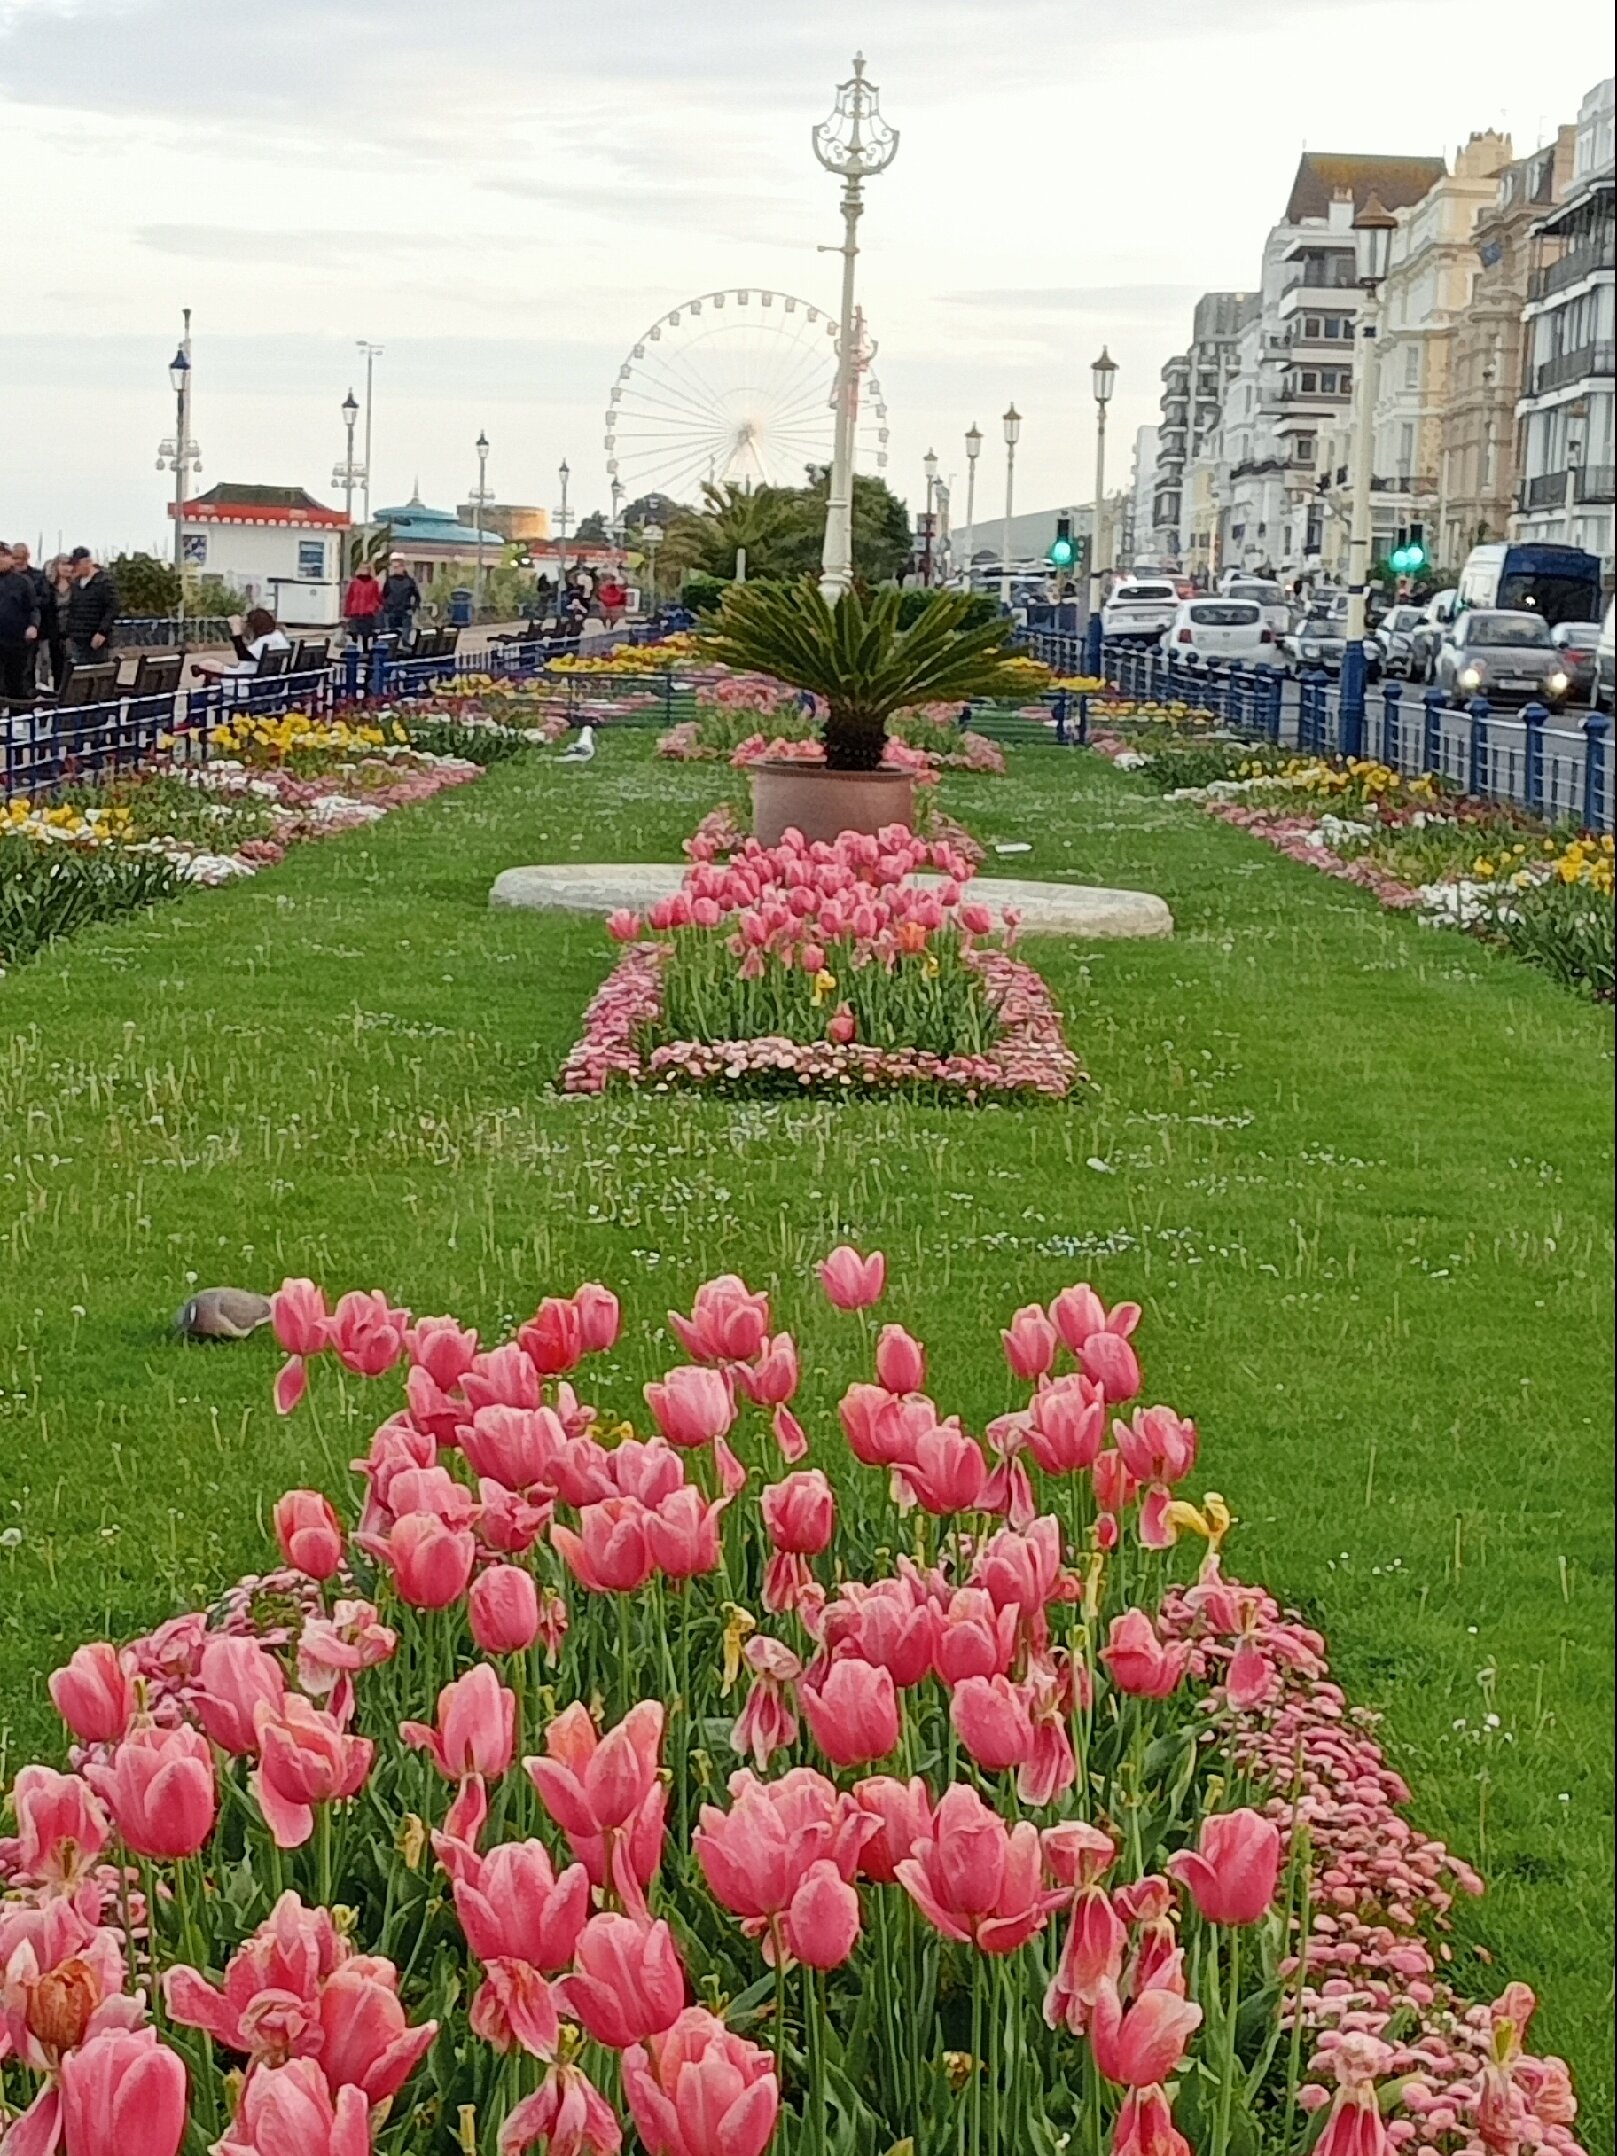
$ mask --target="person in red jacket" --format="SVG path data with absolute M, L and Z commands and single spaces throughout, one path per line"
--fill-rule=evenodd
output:
M 382 587 L 369 564 L 361 564 L 346 590 L 343 607 L 350 639 L 367 646 L 377 632 L 383 600 Z

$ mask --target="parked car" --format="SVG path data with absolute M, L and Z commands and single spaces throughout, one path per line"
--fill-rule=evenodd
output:
M 1126 579 L 1119 582 L 1105 600 L 1102 610 L 1102 632 L 1105 638 L 1155 643 L 1174 622 L 1180 600 L 1174 582 L 1168 578 L 1154 579 Z
M 1597 655 L 1602 629 L 1598 621 L 1558 623 L 1551 631 L 1551 640 L 1560 653 L 1571 682 L 1571 699 L 1577 702 L 1592 701 L 1596 675 Z
M 1596 673 L 1592 701 L 1596 710 L 1611 716 L 1617 707 L 1617 647 L 1614 643 L 1614 612 L 1612 604 L 1608 604 L 1597 644 Z
M 1398 604 L 1389 608 L 1379 625 L 1376 634 L 1382 650 L 1384 671 L 1390 676 L 1409 676 L 1411 669 L 1414 634 L 1425 618 L 1424 608 L 1406 604 Z
M 1565 706 L 1572 684 L 1561 654 L 1552 642 L 1550 625 L 1536 613 L 1469 608 L 1454 623 L 1439 652 L 1436 681 L 1454 707 L 1463 708 L 1474 695 L 1483 694 L 1493 703 L 1539 701 L 1556 711 Z
M 1490 543 L 1474 546 L 1460 572 L 1458 589 L 1460 609 L 1534 612 L 1552 627 L 1564 622 L 1591 618 L 1598 610 L 1602 589 L 1602 565 L 1598 556 L 1578 548 L 1547 542 Z
M 1423 618 L 1410 633 L 1408 677 L 1412 682 L 1429 683 L 1434 677 L 1436 658 L 1445 634 L 1455 615 L 1458 603 L 1458 589 L 1450 587 L 1436 593 L 1423 610 Z
M 1292 612 L 1284 590 L 1276 581 L 1240 576 L 1223 586 L 1221 595 L 1230 599 L 1253 602 L 1259 606 L 1264 620 L 1273 632 L 1277 641 L 1284 638 L 1291 626 Z
M 1283 664 L 1283 657 L 1274 632 L 1263 619 L 1263 609 L 1253 601 L 1202 596 L 1180 603 L 1163 645 L 1177 661 L 1195 666 L 1214 659 L 1268 667 Z
M 1336 592 L 1305 616 L 1285 645 L 1299 672 L 1321 669 L 1328 673 L 1340 673 L 1347 642 L 1348 593 Z M 1382 648 L 1374 637 L 1367 636 L 1364 640 L 1367 679 L 1379 679 L 1382 665 Z

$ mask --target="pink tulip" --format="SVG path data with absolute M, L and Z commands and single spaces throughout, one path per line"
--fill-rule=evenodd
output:
M 1103 1388 L 1080 1376 L 1070 1376 L 1040 1389 L 1033 1398 L 1027 1435 L 1028 1447 L 1043 1472 L 1059 1476 L 1093 1467 L 1104 1437 L 1106 1404 Z
M 661 1383 L 646 1383 L 643 1394 L 661 1433 L 671 1443 L 686 1448 L 695 1449 L 727 1434 L 734 1422 L 736 1411 L 732 1387 L 723 1372 L 694 1365 L 680 1365 L 668 1371 Z
M 901 1326 L 891 1324 L 883 1327 L 877 1342 L 875 1362 L 878 1383 L 895 1396 L 923 1391 L 926 1380 L 926 1360 L 924 1346 Z
M 646 1518 L 647 1546 L 656 1568 L 671 1579 L 684 1580 L 714 1572 L 722 1560 L 721 1525 L 727 1498 L 709 1504 L 695 1485 L 685 1485 L 671 1492 Z
M 1356 2031 L 1345 2033 L 1331 2055 L 1331 2065 L 1338 2085 L 1328 2120 L 1314 2145 L 1325 2156 L 1397 2156 L 1397 2145 L 1390 2138 L 1382 2118 L 1376 2083 L 1391 2074 L 1397 2056 L 1390 2045 Z M 1503 2120 L 1504 2131 L 1480 2136 L 1474 2145 L 1501 2151 L 1518 2147 L 1520 2135 Z M 1478 2111 L 1488 2101 L 1484 2092 Z
M 1022 1765 L 1032 1757 L 1034 1742 L 1033 1726 L 1024 1693 L 1004 1675 L 967 1677 L 956 1687 L 950 1704 L 951 1725 L 976 1765 L 992 1772 Z
M 1151 1699 L 1165 1699 L 1177 1688 L 1189 1665 L 1191 1650 L 1188 1643 L 1162 1643 L 1146 1611 L 1133 1607 L 1111 1621 L 1108 1644 L 1099 1655 L 1119 1689 L 1134 1696 Z
M 917 1440 L 911 1459 L 900 1463 L 895 1471 L 920 1505 L 933 1516 L 946 1517 L 978 1508 L 988 1479 L 988 1466 L 978 1445 L 953 1421 L 934 1426 Z
M 1225 1692 L 1230 1705 L 1241 1711 L 1250 1712 L 1267 1702 L 1277 1689 L 1277 1678 L 1273 1667 L 1252 1639 L 1244 1637 L 1237 1646 L 1226 1671 Z
M 314 1282 L 303 1278 L 288 1278 L 270 1299 L 272 1328 L 283 1351 L 296 1358 L 309 1358 L 321 1352 L 327 1344 L 329 1313 L 324 1293 Z
M 846 1046 L 852 1043 L 858 1036 L 858 1021 L 851 1005 L 845 1000 L 837 1005 L 826 1025 L 826 1037 L 833 1045 Z
M 712 1896 L 741 1920 L 749 1936 L 757 1936 L 781 1916 L 805 1873 L 821 1859 L 831 1860 L 844 1880 L 852 1881 L 862 1846 L 875 1829 L 873 1817 L 816 1771 L 799 1767 L 766 1784 L 745 1768 L 730 1778 L 731 1810 L 704 1804 L 691 1842 Z
M 635 1498 L 609 1498 L 583 1507 L 577 1533 L 558 1523 L 551 1529 L 551 1542 L 580 1584 L 593 1593 L 637 1593 L 650 1579 L 655 1568 L 648 1537 L 648 1512 Z
M 660 1436 L 646 1441 L 626 1438 L 612 1451 L 602 1455 L 606 1473 L 601 1487 L 591 1491 L 585 1502 L 598 1501 L 613 1494 L 634 1498 L 650 1510 L 686 1483 L 685 1467 L 679 1452 Z
M 83 1744 L 115 1743 L 127 1732 L 136 1699 L 124 1656 L 111 1644 L 100 1642 L 78 1647 L 66 1665 L 49 1678 L 49 1692 L 60 1716 Z
M 187 2123 L 186 2068 L 176 2054 L 159 2043 L 155 2029 L 117 2027 L 98 2033 L 62 2061 L 60 2076 L 60 2120 L 67 2156 L 175 2156 L 185 2135 Z
M 294 1891 L 281 1895 L 269 1917 L 231 1957 L 220 1988 L 208 1982 L 196 1970 L 182 1964 L 165 1971 L 163 1985 L 170 2018 L 182 2025 L 201 2029 L 223 2047 L 246 2055 L 254 2068 L 320 2049 L 318 2003 L 321 1986 L 353 1953 L 326 1909 L 306 1909 Z
M 210 1838 L 216 1818 L 217 1795 L 212 1754 L 203 1735 L 186 1724 L 170 1728 L 136 1727 L 120 1742 L 110 1762 L 91 1762 L 84 1772 L 106 1806 L 126 1845 L 138 1855 L 169 1862 L 197 1854 Z
M 767 1341 L 755 1364 L 735 1364 L 733 1374 L 740 1389 L 754 1404 L 771 1408 L 784 1405 L 796 1394 L 800 1374 L 798 1354 L 792 1336 L 784 1332 Z
M 947 1789 L 935 1809 L 930 1831 L 896 1867 L 897 1877 L 928 1922 L 947 1938 L 974 1943 L 982 1951 L 999 1955 L 1013 1952 L 1044 1927 L 1051 1909 L 1059 1906 L 1065 1895 L 1042 1889 L 1039 1832 L 1029 1820 L 1010 1828 L 967 1784 L 956 1783 Z
M 548 1975 L 565 1968 L 572 1960 L 579 1935 L 590 1912 L 589 1881 L 584 1866 L 575 1862 L 556 1876 L 543 1842 L 530 1841 L 497 1844 L 485 1857 L 471 1851 L 453 1885 L 456 1910 L 471 1953 L 486 1966 L 498 1961 L 519 1961 Z
M 1114 1441 L 1132 1477 L 1140 1484 L 1172 1484 L 1181 1480 L 1194 1468 L 1198 1444 L 1195 1422 L 1178 1417 L 1171 1409 L 1161 1406 L 1138 1411 L 1127 1423 L 1119 1418 L 1114 1427 Z
M 499 2129 L 498 2156 L 520 2156 L 542 2142 L 546 2156 L 620 2156 L 623 2133 L 613 2109 L 580 2068 L 569 2063 L 552 2064 L 539 2090 L 518 2102 Z
M 1061 1579 L 1061 1532 L 1059 1522 L 1051 1515 L 1040 1515 L 1026 1531 L 1002 1528 L 980 1549 L 973 1568 L 973 1584 L 986 1589 L 998 1610 L 1014 1604 L 1021 1610 L 1023 1624 L 1035 1629 L 1047 1604 L 1056 1596 Z
M 621 1310 L 619 1298 L 605 1286 L 594 1282 L 581 1284 L 572 1299 L 578 1313 L 582 1354 L 587 1355 L 609 1351 L 616 1344 L 621 1328 Z
M 1047 1988 L 1043 2007 L 1045 2022 L 1052 2028 L 1064 2027 L 1073 2035 L 1082 2034 L 1104 1983 L 1117 1983 L 1129 1934 L 1102 1886 L 1091 1884 L 1079 1890 L 1056 1974 Z
M 900 1712 L 892 1673 L 851 1657 L 834 1663 L 817 1683 L 803 1682 L 799 1687 L 799 1703 L 817 1745 L 834 1767 L 846 1768 L 865 1765 L 889 1755 L 898 1745 L 901 1731 Z
M 626 944 L 637 941 L 641 933 L 641 920 L 639 915 L 631 910 L 619 908 L 608 913 L 605 923 L 607 932 L 613 941 Z
M 778 2084 L 769 2053 L 728 2031 L 722 2022 L 702 2008 L 685 2010 L 662 2040 L 627 2050 L 623 2062 L 624 2092 L 647 2156 L 761 2156 L 774 2133 L 779 2109 Z
M 360 1600 L 339 1600 L 334 1604 L 330 1618 L 312 1617 L 305 1620 L 298 1640 L 298 1683 L 312 1696 L 325 1697 L 333 1691 L 339 1679 L 390 1660 L 397 1648 L 397 1633 L 379 1622 L 376 1606 Z
M 1174 2125 L 1168 2094 L 1160 2086 L 1153 2085 L 1142 2089 L 1130 2089 L 1120 2109 L 1112 2146 L 1112 2156 L 1192 2156 L 1190 2145 Z
M 462 1328 L 452 1316 L 420 1317 L 406 1335 L 406 1348 L 412 1367 L 423 1370 L 439 1390 L 446 1392 L 457 1385 L 476 1360 L 478 1335 L 475 1330 Z
M 629 1822 L 657 1782 L 665 1714 L 661 1701 L 645 1700 L 633 1707 L 616 1726 L 600 1736 L 586 1706 L 577 1700 L 549 1723 L 544 1734 L 545 1756 L 524 1759 L 524 1766 L 550 1816 L 568 1834 L 595 1834 L 620 1829 Z
M 537 1589 L 532 1575 L 520 1566 L 501 1564 L 488 1567 L 474 1578 L 468 1597 L 468 1616 L 474 1640 L 482 1653 L 500 1655 L 526 1652 L 539 1633 L 539 1606 Z
M 1127 1339 L 1111 1331 L 1100 1331 L 1085 1340 L 1078 1351 L 1085 1375 L 1104 1388 L 1108 1402 L 1115 1404 L 1126 1402 L 1138 1394 L 1142 1382 L 1139 1361 Z
M 765 1771 L 774 1753 L 795 1744 L 799 1725 L 791 1707 L 788 1690 L 802 1675 L 802 1661 L 781 1642 L 761 1634 L 748 1639 L 741 1653 L 752 1679 L 745 1702 L 731 1732 L 731 1744 L 739 1755 L 751 1758 L 760 1772 Z M 799 1558 L 778 1561 L 804 1563 Z
M 1046 1376 L 1051 1368 L 1059 1341 L 1056 1329 L 1039 1305 L 1033 1304 L 1019 1309 L 1013 1316 L 1010 1326 L 1001 1333 L 1002 1344 L 1013 1375 L 1029 1383 Z
M 498 1960 L 489 1965 L 483 1981 L 473 1997 L 467 2017 L 472 2032 L 502 2055 L 520 2049 L 541 2060 L 554 2059 L 560 2034 L 557 2006 L 552 1987 L 534 1966 L 518 1960 Z
M 918 1577 L 912 1572 L 867 1583 L 845 1581 L 839 1599 L 825 1609 L 821 1628 L 825 1644 L 838 1658 L 850 1652 L 859 1660 L 887 1671 L 901 1690 L 917 1685 L 930 1673 L 933 1662 L 939 1612 Z
M 433 1513 L 411 1512 L 398 1518 L 373 1552 L 389 1568 L 401 1599 L 417 1608 L 440 1609 L 448 1607 L 466 1594 L 476 1557 L 476 1541 L 470 1530 L 453 1528 Z
M 926 1783 L 917 1776 L 906 1782 L 890 1776 L 869 1777 L 856 1783 L 853 1794 L 861 1810 L 877 1822 L 858 1859 L 863 1875 L 880 1884 L 895 1883 L 897 1864 L 910 1854 L 916 1841 L 930 1837 L 932 1830 L 932 1809 Z
M 1013 1603 L 997 1611 L 992 1598 L 983 1588 L 956 1589 L 936 1623 L 934 1668 L 946 1686 L 953 1688 L 969 1676 L 987 1677 L 1008 1674 L 1016 1651 L 1019 1606 Z
M 783 1458 L 793 1464 L 807 1455 L 808 1449 L 807 1436 L 797 1418 L 784 1405 L 776 1408 L 772 1420 L 772 1430 Z
M 487 1663 L 478 1663 L 462 1677 L 444 1686 L 438 1696 L 436 1727 L 408 1720 L 399 1725 L 404 1743 L 427 1752 L 443 1777 L 458 1782 L 475 1773 L 487 1781 L 497 1780 L 511 1764 L 515 1737 L 515 1693 L 500 1684 L 496 1671 Z
M 439 2025 L 434 2020 L 412 2027 L 397 1996 L 397 1975 L 391 1963 L 378 1957 L 362 1955 L 339 1967 L 326 1982 L 318 1999 L 321 2040 L 319 2059 L 325 2078 L 334 2095 L 350 2084 L 362 2090 L 370 2105 L 376 2106 L 395 2096 L 431 2046 Z
M 1187 1888 L 1204 1918 L 1219 1925 L 1248 1925 L 1260 1921 L 1274 1901 L 1280 1858 L 1280 1837 L 1275 1823 L 1250 1808 L 1211 1814 L 1203 1819 L 1196 1851 L 1180 1851 L 1168 1860 L 1168 1873 Z
M 230 1636 L 213 1637 L 203 1651 L 195 1700 L 197 1714 L 207 1735 L 222 1749 L 240 1758 L 257 1753 L 258 1745 L 255 1717 L 260 1704 L 278 1712 L 287 1690 L 279 1662 L 253 1639 Z
M 1067 1348 L 1077 1356 L 1088 1339 L 1101 1332 L 1112 1332 L 1123 1338 L 1131 1337 L 1141 1318 L 1140 1306 L 1133 1303 L 1121 1303 L 1108 1311 L 1101 1299 L 1087 1283 L 1065 1289 L 1050 1305 L 1049 1314 Z
M 224 2138 L 216 2146 L 216 2156 L 327 2156 L 372 2156 L 369 2107 L 362 2089 L 348 2084 L 340 2089 L 334 2103 L 319 2065 L 311 2058 L 294 2058 L 283 2065 L 261 2068 L 244 2085 L 237 2114 Z
M 379 1376 L 394 1366 L 405 1352 L 405 1340 L 410 1322 L 410 1312 L 391 1307 L 382 1291 L 352 1291 L 341 1298 L 326 1328 L 328 1342 L 346 1368 L 364 1377 Z
M 459 1439 L 467 1462 L 477 1476 L 491 1478 L 513 1491 L 531 1491 L 537 1486 L 554 1486 L 558 1465 L 568 1446 L 567 1432 L 555 1410 L 544 1406 L 528 1409 L 492 1404 L 475 1409 L 469 1425 L 463 1421 L 458 1426 Z
M 852 1953 L 860 1935 L 860 1904 L 856 1889 L 843 1879 L 834 1861 L 821 1858 L 804 1874 L 782 1916 L 782 1935 L 789 1956 L 806 1967 L 824 1970 L 840 1966 Z
M 669 1312 L 669 1325 L 686 1353 L 698 1362 L 714 1364 L 752 1362 L 762 1350 L 770 1332 L 768 1295 L 751 1291 L 736 1275 L 724 1275 L 704 1283 L 696 1292 L 690 1319 Z
M 560 1980 L 556 1988 L 567 2011 L 593 2040 L 619 2052 L 673 2027 L 685 2001 L 685 1974 L 666 1922 L 643 1924 L 628 1916 L 604 1911 L 589 1919 L 577 1943 L 575 1973 Z
M 518 1344 L 527 1355 L 541 1377 L 562 1375 L 574 1368 L 583 1355 L 582 1326 L 578 1306 L 570 1299 L 548 1297 L 543 1299 L 534 1318 L 518 1330 Z
M 1110 2081 L 1140 2090 L 1169 2080 L 1185 2053 L 1190 2040 L 1203 2019 L 1202 2010 L 1165 1986 L 1142 1990 L 1125 2012 L 1115 1983 L 1107 1978 L 1099 1983 L 1090 2019 L 1090 2039 L 1096 2064 Z
M 340 1569 L 344 1551 L 343 1529 L 333 1507 L 321 1492 L 295 1489 L 284 1494 L 274 1508 L 274 1530 L 283 1555 L 290 1566 L 318 1582 L 331 1578 Z
M 850 1246 L 844 1245 L 833 1250 L 820 1264 L 819 1271 L 824 1291 L 834 1307 L 848 1312 L 868 1308 L 880 1300 L 885 1288 L 886 1258 L 879 1252 L 865 1258 Z
M 18 1770 L 11 1793 L 18 1827 L 14 1864 L 19 1879 L 70 1895 L 94 1869 L 112 1834 L 104 1808 L 82 1778 L 33 1763 Z
M 765 1487 L 760 1496 L 760 1512 L 775 1550 L 805 1556 L 819 1555 L 829 1546 L 835 1529 L 836 1509 L 834 1493 L 824 1473 L 817 1469 L 791 1474 L 779 1482 Z
M 338 1720 L 294 1694 L 288 1694 L 277 1713 L 261 1707 L 258 1716 L 261 1764 L 252 1781 L 261 1810 L 279 1848 L 301 1847 L 314 1831 L 314 1806 L 347 1799 L 358 1793 L 369 1773 L 375 1749 L 373 1741 L 347 1734 Z

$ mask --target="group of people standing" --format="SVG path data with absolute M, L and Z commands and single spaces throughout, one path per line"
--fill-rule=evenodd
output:
M 27 542 L 0 542 L 0 707 L 32 707 L 41 688 L 59 693 L 72 666 L 91 665 L 111 656 L 113 629 L 118 610 L 117 590 L 111 577 L 84 546 L 35 567 Z
M 400 556 L 391 557 L 386 580 L 379 579 L 369 563 L 362 563 L 347 585 L 342 606 L 348 638 L 367 647 L 379 632 L 398 636 L 401 646 L 410 640 L 422 601 L 421 590 Z

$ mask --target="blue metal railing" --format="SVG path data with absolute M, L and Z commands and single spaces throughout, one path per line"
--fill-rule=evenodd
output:
M 1497 712 L 1479 695 L 1463 711 L 1450 708 L 1443 692 L 1433 687 L 1418 695 L 1394 680 L 1346 697 L 1339 682 L 1316 670 L 1302 675 L 1292 696 L 1281 670 L 1237 664 L 1188 667 L 1160 648 L 1110 643 L 1100 647 L 1098 673 L 1112 691 L 1140 701 L 1176 702 L 1216 715 L 1231 731 L 1322 756 L 1374 756 L 1405 776 L 1438 775 L 1473 796 L 1602 833 L 1614 828 L 1611 721 L 1597 712 L 1578 720 L 1558 720 L 1541 705 Z M 1022 639 L 1026 648 L 1064 675 L 1087 673 L 1095 664 L 1080 638 L 1031 632 Z M 1103 714 L 1103 709 L 1083 714 L 1081 735 Z
M 67 785 L 166 760 L 181 765 L 208 760 L 210 733 L 225 720 L 246 715 L 272 717 L 298 711 L 317 717 L 419 697 L 452 680 L 488 675 L 505 679 L 542 678 L 553 684 L 571 723 L 577 723 L 603 691 L 602 677 L 552 671 L 556 659 L 577 654 L 576 641 L 512 638 L 478 651 L 448 653 L 428 658 L 398 655 L 384 638 L 368 649 L 352 645 L 324 668 L 298 674 L 236 677 L 158 695 L 137 696 L 130 690 L 102 703 L 75 708 L 47 704 L 28 711 L 0 712 L 0 800 L 49 797 Z M 666 715 L 675 692 L 672 676 L 660 671 L 627 680 L 659 695 Z M 647 624 L 615 639 L 616 645 L 655 643 L 666 632 Z M 626 677 L 614 676 L 612 686 L 621 695 Z

